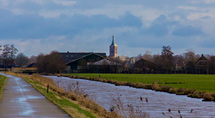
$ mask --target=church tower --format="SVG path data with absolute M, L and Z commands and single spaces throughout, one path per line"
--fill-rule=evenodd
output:
M 110 55 L 108 56 L 116 58 L 118 56 L 117 53 L 117 46 L 115 42 L 115 36 L 113 34 L 112 40 L 112 44 L 110 46 Z

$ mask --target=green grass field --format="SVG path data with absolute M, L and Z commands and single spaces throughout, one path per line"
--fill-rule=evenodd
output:
M 134 83 L 138 82 L 140 83 L 151 84 L 154 82 L 156 82 L 162 85 L 168 86 L 176 88 L 183 88 L 194 89 L 196 90 L 210 92 L 215 93 L 215 75 L 204 75 L 178 74 L 89 74 L 78 73 L 74 74 L 71 75 L 75 75 L 89 77 L 99 77 L 104 79 L 121 81 L 125 81 Z

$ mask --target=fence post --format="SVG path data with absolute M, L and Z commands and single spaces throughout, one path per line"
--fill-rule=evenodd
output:
M 49 82 L 47 85 L 47 94 L 49 91 Z

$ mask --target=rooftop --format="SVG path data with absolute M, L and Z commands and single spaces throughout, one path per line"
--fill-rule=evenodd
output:
M 94 54 L 104 57 L 106 57 L 106 53 L 100 53 L 86 52 L 73 52 L 69 53 L 71 52 L 68 52 L 64 53 L 60 53 L 62 57 L 65 62 L 66 63 L 70 62 L 74 60 L 78 59 L 90 54 Z

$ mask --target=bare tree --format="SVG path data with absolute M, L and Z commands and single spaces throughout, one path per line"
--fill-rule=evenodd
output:
M 196 55 L 194 51 L 191 49 L 185 51 L 187 52 L 183 54 L 184 60 L 185 58 L 185 63 L 191 62 L 194 63 L 200 58 L 200 55 Z
M 142 55 L 140 54 L 138 54 L 138 56 L 136 58 L 137 61 L 141 59 L 142 59 Z
M 185 66 L 185 61 L 182 55 L 176 55 L 172 58 L 174 58 L 174 61 L 175 71 L 177 71 L 181 73 L 183 73 L 183 70 Z
M 60 72 L 66 68 L 66 66 L 61 56 L 58 52 L 54 51 L 49 54 L 47 55 L 40 54 L 37 58 L 37 63 L 36 65 L 39 71 L 39 72 L 44 73 L 42 72 L 47 73 L 62 73 Z
M 22 53 L 19 53 L 16 57 L 15 62 L 17 63 L 15 64 L 21 67 L 27 65 L 29 60 L 27 59 L 29 58 Z
M 164 69 L 165 69 L 166 73 L 169 73 L 167 72 L 172 70 L 172 68 L 174 68 L 173 60 L 174 62 L 173 58 L 173 54 L 175 54 L 171 51 L 171 47 L 169 46 L 163 46 L 162 49 L 163 47 L 162 51 L 162 55 L 161 56 L 162 62 L 161 62 Z
M 18 51 L 15 47 L 14 45 L 6 44 L 3 46 L 2 53 L 2 60 L 5 67 L 5 71 L 8 67 L 9 66 L 11 67 L 14 66 L 15 55 Z
M 37 57 L 36 66 L 37 68 L 40 73 L 45 72 L 46 68 L 46 66 L 48 62 L 46 62 L 45 57 L 45 55 L 41 53 L 41 55 L 40 53 Z
M 36 63 L 37 57 L 33 55 L 33 56 L 30 57 L 28 63 L 29 64 Z
M 153 55 L 152 59 L 153 61 L 151 62 L 154 62 L 156 64 L 161 65 L 161 60 L 162 62 L 161 55 L 160 54 L 157 54 Z
M 149 50 L 145 51 L 145 54 L 141 57 L 144 58 L 145 60 L 152 61 L 152 58 L 151 51 L 147 51 Z
M 211 56 L 209 59 L 208 70 L 209 68 L 209 73 L 211 74 L 215 74 L 215 56 Z

